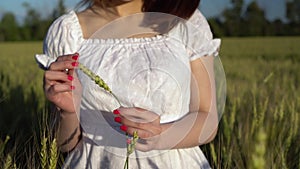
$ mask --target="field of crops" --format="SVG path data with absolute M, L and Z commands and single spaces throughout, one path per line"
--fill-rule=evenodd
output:
M 213 143 L 201 146 L 211 164 L 212 168 L 225 169 L 235 168 L 240 169 L 286 169 L 300 169 L 300 46 L 300 37 L 282 37 L 278 38 L 224 38 L 220 54 L 227 78 L 227 100 L 224 114 L 221 120 L 218 133 Z M 42 42 L 25 42 L 23 43 L 0 43 L 0 168 L 42 168 L 46 166 L 55 167 L 60 165 L 62 159 L 56 155 L 55 143 L 49 135 L 49 126 L 45 122 L 48 116 L 43 115 L 49 112 L 48 104 L 45 100 L 42 90 L 42 71 L 36 66 L 33 55 L 42 51 Z

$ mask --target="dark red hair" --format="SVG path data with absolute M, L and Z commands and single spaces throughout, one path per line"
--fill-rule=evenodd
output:
M 200 0 L 143 0 L 143 4 L 142 11 L 145 12 L 159 12 L 166 13 L 170 14 L 175 15 L 182 18 L 187 19 L 191 16 L 198 7 L 200 2 Z
M 143 0 L 143 4 L 142 9 L 143 12 L 160 12 L 175 15 L 182 18 L 187 19 L 191 16 L 198 7 L 200 3 L 200 0 Z M 81 0 L 81 1 L 78 6 L 85 6 L 87 5 L 89 7 L 96 3 L 99 4 L 105 4 L 109 3 L 109 0 Z

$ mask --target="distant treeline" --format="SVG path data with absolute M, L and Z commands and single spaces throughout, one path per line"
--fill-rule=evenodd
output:
M 290 0 L 286 2 L 286 13 L 287 21 L 278 20 L 270 21 L 265 18 L 265 11 L 259 7 L 255 0 L 245 8 L 244 0 L 231 0 L 232 6 L 224 11 L 220 17 L 213 18 L 209 18 L 210 25 L 215 36 L 219 37 L 230 36 L 234 36 L 238 37 L 243 36 L 295 36 L 300 35 L 300 0 Z M 66 9 L 64 5 L 64 0 L 59 0 L 56 8 L 52 11 L 51 15 L 43 19 L 39 11 L 31 7 L 28 3 L 24 3 L 23 5 L 27 12 L 27 14 L 22 24 L 18 23 L 14 14 L 10 12 L 4 13 L 0 21 L 0 41 L 29 41 L 42 40 L 44 37 L 51 23 L 59 16 L 65 13 Z
M 283 21 L 279 19 L 272 21 L 267 20 L 265 16 L 265 11 L 259 7 L 256 1 L 251 2 L 245 9 L 244 2 L 243 0 L 231 0 L 232 8 L 224 10 L 221 17 L 215 18 L 210 18 L 209 22 L 213 31 L 215 35 L 220 37 L 227 36 L 238 36 L 236 37 L 245 36 L 295 36 L 300 35 L 300 0 L 286 0 L 286 9 L 285 13 L 286 15 L 287 21 Z M 274 2 L 268 1 L 269 4 Z
M 19 24 L 14 14 L 11 12 L 4 13 L 0 21 L 0 41 L 32 41 L 43 40 L 49 27 L 54 20 L 58 17 L 66 12 L 66 8 L 64 5 L 64 0 L 59 0 L 57 5 L 56 7 L 47 18 L 43 18 L 39 10 L 33 8 L 27 3 L 23 3 L 23 6 L 26 10 L 26 16 L 22 24 Z

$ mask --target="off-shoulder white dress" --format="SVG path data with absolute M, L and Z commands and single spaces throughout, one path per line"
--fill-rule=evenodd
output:
M 129 107 L 133 106 L 148 109 L 160 115 L 162 123 L 168 123 L 180 119 L 189 112 L 191 71 L 189 62 L 206 55 L 217 55 L 220 44 L 220 39 L 213 39 L 208 23 L 198 9 L 189 20 L 198 31 L 194 32 L 184 32 L 183 27 L 178 27 L 166 34 L 145 38 L 103 39 L 84 39 L 76 13 L 72 11 L 62 16 L 55 21 L 50 28 L 44 42 L 44 52 L 49 58 L 48 66 L 57 56 L 79 52 L 80 56 L 80 62 L 102 77 L 119 99 L 122 105 Z M 114 122 L 111 111 L 119 106 L 111 95 L 102 90 L 81 71 L 77 71 L 82 87 L 82 96 L 80 106 L 80 121 L 83 131 L 83 138 L 76 148 L 67 156 L 64 168 L 87 168 L 120 169 L 124 166 L 126 151 L 126 137 L 119 129 L 120 125 Z M 155 169 L 183 169 L 210 168 L 209 164 L 199 147 L 165 150 L 155 150 L 147 152 L 135 151 L 130 157 L 130 168 Z M 187 44 L 192 48 L 187 50 Z

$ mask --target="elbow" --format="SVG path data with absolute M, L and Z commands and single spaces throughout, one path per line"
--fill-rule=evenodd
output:
M 217 111 L 215 106 L 214 105 L 207 117 L 206 120 L 204 129 L 205 133 L 205 137 L 204 144 L 206 144 L 212 142 L 215 138 L 217 134 L 219 125 L 219 119 Z
M 217 134 L 218 130 L 218 119 L 216 118 L 211 117 L 210 120 L 206 121 L 206 124 L 202 130 L 201 135 L 199 139 L 199 141 L 200 145 L 207 144 L 213 141 L 215 138 Z
M 205 142 L 204 144 L 207 144 L 213 141 L 215 138 L 217 134 L 218 129 L 218 125 L 216 128 L 211 134 Z

